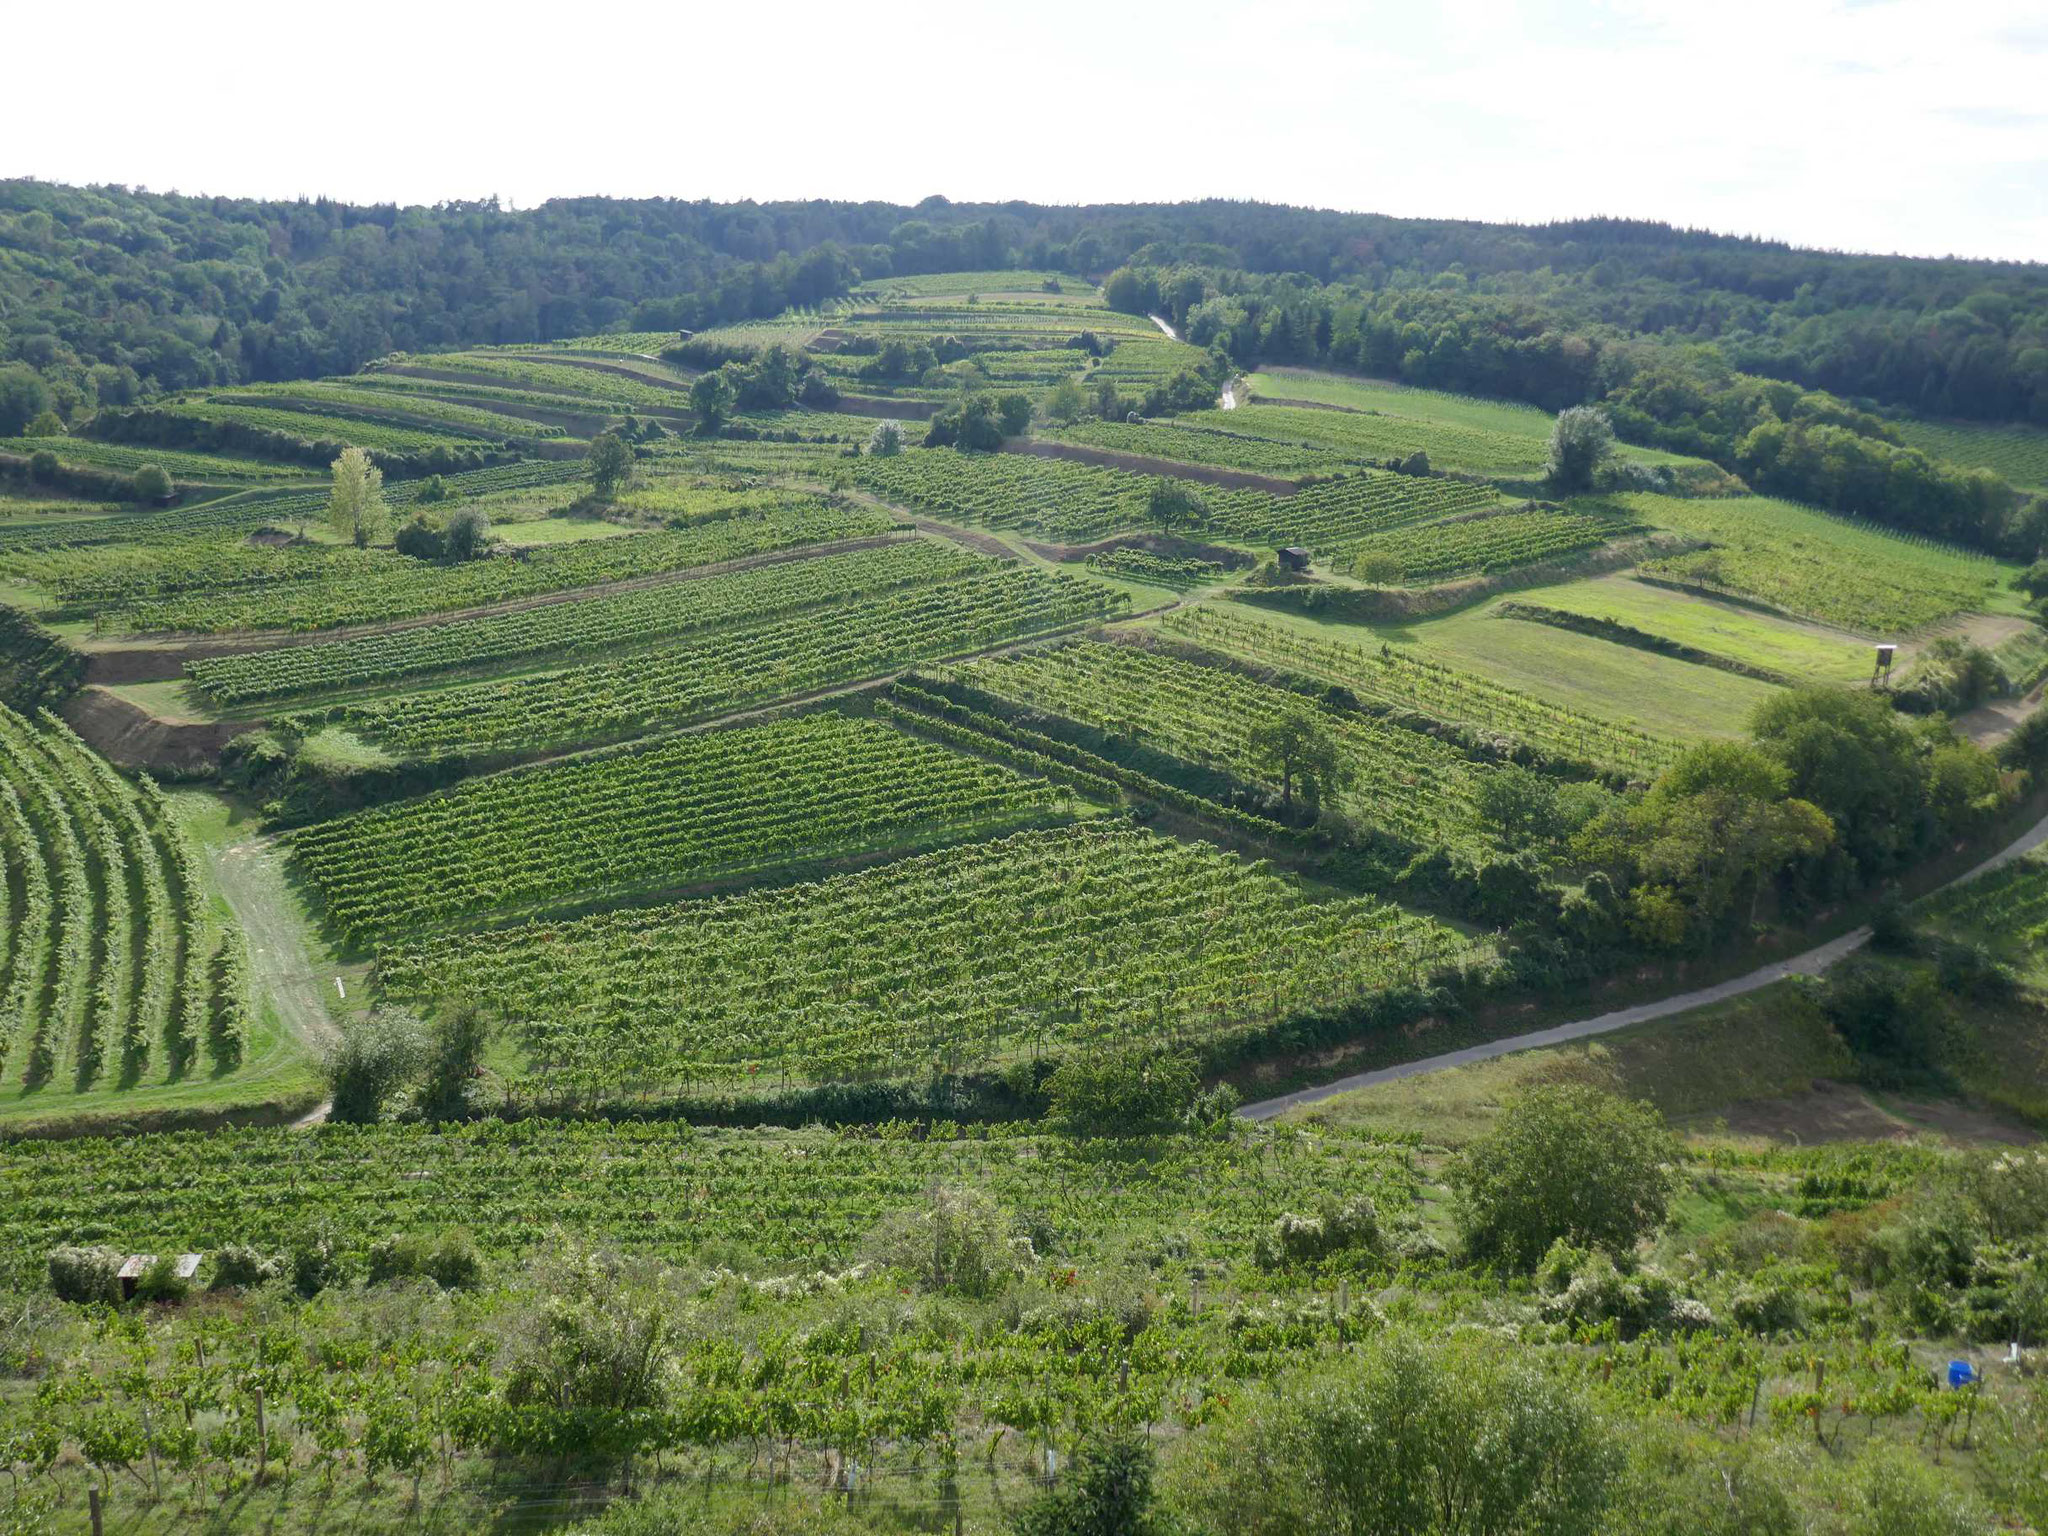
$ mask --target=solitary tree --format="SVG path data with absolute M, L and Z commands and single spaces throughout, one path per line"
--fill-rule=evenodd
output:
M 872 431 L 867 446 L 868 455 L 879 457 L 892 457 L 901 453 L 903 442 L 903 430 L 900 423 L 891 418 L 879 422 Z
M 328 509 L 329 521 L 339 536 L 361 549 L 389 532 L 391 518 L 382 494 L 382 473 L 362 448 L 350 445 L 332 464 L 332 490 Z
M 691 407 L 698 417 L 698 431 L 704 436 L 714 435 L 729 417 L 735 401 L 734 387 L 722 371 L 714 370 L 702 374 L 693 382 L 690 392 Z
M 146 463 L 135 471 L 132 481 L 133 490 L 137 499 L 148 502 L 159 502 L 170 496 L 174 488 L 171 476 L 160 466 Z
M 1571 407 L 1558 415 L 1551 438 L 1548 472 L 1553 488 L 1566 492 L 1590 489 L 1599 468 L 1612 455 L 1614 444 L 1613 430 L 1606 413 L 1594 407 Z
M 1047 396 L 1044 409 L 1048 420 L 1061 425 L 1070 425 L 1082 415 L 1086 408 L 1086 400 L 1078 384 L 1071 377 L 1060 381 Z
M 1520 1269 L 1532 1269 L 1557 1239 L 1624 1252 L 1663 1223 L 1669 1199 L 1675 1147 L 1654 1108 L 1625 1101 L 1582 1083 L 1531 1089 L 1508 1103 L 1493 1131 L 1473 1144 L 1450 1168 L 1450 1182 L 1458 1198 L 1459 1220 L 1468 1250 L 1477 1259 L 1496 1259 Z
M 1350 780 L 1350 770 L 1340 757 L 1335 739 L 1324 724 L 1307 710 L 1291 710 L 1253 727 L 1248 741 L 1253 755 L 1281 779 L 1283 809 L 1292 811 L 1297 783 L 1303 800 L 1312 810 L 1318 808 L 1324 795 L 1341 790 Z
M 463 506 L 448 515 L 444 531 L 445 548 L 448 558 L 458 561 L 474 559 L 485 552 L 491 541 L 491 523 L 487 512 L 480 506 Z
M 1147 497 L 1147 510 L 1150 520 L 1157 524 L 1163 534 L 1170 535 L 1175 526 L 1198 523 L 1206 518 L 1209 509 L 1203 498 L 1184 482 L 1168 477 L 1158 477 L 1153 480 Z
M 585 462 L 596 497 L 601 501 L 610 501 L 629 475 L 633 461 L 632 450 L 617 432 L 605 431 L 593 439 Z

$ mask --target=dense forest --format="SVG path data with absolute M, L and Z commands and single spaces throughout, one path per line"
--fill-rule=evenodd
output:
M 1443 380 L 1481 388 L 1487 370 L 1458 353 L 1545 354 L 1543 394 L 1563 404 L 1584 395 L 1592 361 L 1583 342 L 1634 335 L 1708 344 L 1734 369 L 1946 416 L 2048 421 L 2048 267 L 1846 255 L 1639 222 L 1595 219 L 1532 227 L 1398 219 L 1217 200 L 1191 204 L 1046 207 L 1031 204 L 737 203 L 576 198 L 515 212 L 492 200 L 423 207 L 196 197 L 0 181 L 0 357 L 32 366 L 67 417 L 92 400 L 127 402 L 145 391 L 345 372 L 389 350 L 562 337 L 615 327 L 694 328 L 813 302 L 888 275 L 1023 265 L 1096 275 L 1126 264 L 1242 273 L 1370 308 L 1395 324 Z M 1260 340 L 1268 355 L 1323 352 L 1328 341 L 1310 332 Z

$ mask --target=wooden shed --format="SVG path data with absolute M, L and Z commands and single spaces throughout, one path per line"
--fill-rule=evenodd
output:
M 140 1278 L 155 1261 L 156 1256 L 152 1254 L 130 1254 L 124 1260 L 118 1272 L 118 1279 L 123 1300 L 133 1300 Z
M 1311 559 L 1311 551 L 1301 546 L 1280 547 L 1276 552 L 1279 565 L 1284 569 L 1296 572 L 1308 572 Z

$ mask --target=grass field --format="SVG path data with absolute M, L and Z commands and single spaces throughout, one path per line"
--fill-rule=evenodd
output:
M 1848 1052 L 1813 1008 L 1801 1005 L 1792 989 L 1780 985 L 1745 998 L 1562 1046 L 1533 1050 L 1354 1090 L 1288 1115 L 1296 1122 L 1339 1126 L 1389 1137 L 1409 1136 L 1456 1148 L 1485 1133 L 1495 1123 L 1503 1100 L 1522 1088 L 1561 1082 L 1587 1082 L 1631 1098 L 1647 1100 L 1669 1117 L 1704 1116 L 1735 1102 L 1806 1092 L 1817 1079 L 1848 1077 L 1854 1067 Z
M 1792 623 L 1737 606 L 1645 585 L 1620 574 L 1565 585 L 1524 589 L 1513 600 L 1619 623 L 1709 653 L 1806 681 L 1854 684 L 1868 679 L 1872 659 L 1870 647 L 1858 638 Z

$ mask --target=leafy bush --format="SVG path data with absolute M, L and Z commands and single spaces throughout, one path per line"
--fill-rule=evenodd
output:
M 210 1288 L 218 1290 L 251 1288 L 277 1278 L 285 1272 L 287 1262 L 281 1257 L 266 1253 L 249 1244 L 231 1244 L 215 1252 Z
M 445 1290 L 474 1288 L 482 1281 L 484 1270 L 483 1258 L 467 1231 L 453 1230 L 436 1235 L 414 1234 L 391 1236 L 378 1241 L 369 1250 L 367 1279 L 371 1285 L 424 1277 Z
M 1386 1244 L 1374 1202 L 1369 1197 L 1357 1196 L 1340 1204 L 1332 1197 L 1317 1215 L 1282 1214 L 1255 1242 L 1255 1258 L 1262 1267 L 1275 1268 L 1293 1264 L 1314 1264 L 1339 1253 L 1376 1259 L 1384 1253 Z
M 430 1047 L 427 1033 L 417 1017 L 401 1008 L 381 1007 L 360 1018 L 343 1023 L 340 1037 L 327 1056 L 325 1067 L 333 1102 L 332 1118 L 343 1123 L 372 1123 L 381 1117 L 386 1099 L 415 1077 L 429 1059 Z
M 46 1262 L 52 1291 L 61 1300 L 80 1303 L 117 1302 L 121 1299 L 118 1275 L 124 1256 L 115 1250 L 102 1246 L 85 1247 L 65 1245 L 51 1251 Z
M 138 1300 L 153 1302 L 183 1302 L 188 1296 L 191 1288 L 189 1280 L 177 1274 L 177 1259 L 175 1255 L 165 1254 L 154 1259 L 137 1279 L 135 1294 Z
M 347 1270 L 341 1243 L 333 1231 L 323 1223 L 315 1223 L 303 1229 L 292 1243 L 286 1263 L 294 1288 L 301 1296 L 309 1298 L 345 1279 Z
M 144 501 L 160 501 L 170 496 L 174 488 L 170 477 L 166 471 L 157 465 L 144 465 L 136 470 L 133 477 L 133 492 L 136 499 Z
M 1510 1100 L 1495 1128 L 1460 1155 L 1449 1171 L 1467 1251 L 1474 1257 L 1532 1270 L 1558 1239 L 1623 1253 L 1663 1223 L 1670 1193 L 1675 1144 L 1650 1106 L 1627 1102 L 1589 1086 L 1576 1084 L 1533 1088 Z
M 977 1190 L 934 1185 L 922 1206 L 886 1217 L 869 1236 L 863 1252 L 869 1261 L 904 1271 L 925 1290 L 977 1297 L 993 1295 L 1009 1278 L 1025 1271 L 1033 1257 L 1030 1240 L 1016 1235 L 1011 1217 L 989 1196 Z
M 1155 1133 L 1179 1127 L 1193 1109 L 1202 1089 L 1191 1058 L 1184 1054 L 1141 1046 L 1109 1050 L 1084 1050 L 1071 1053 L 1046 1082 L 1051 1117 L 1073 1134 L 1114 1136 Z
M 1604 1525 L 1622 1467 L 1621 1452 L 1584 1396 L 1513 1358 L 1492 1339 L 1485 1346 L 1431 1350 L 1398 1335 L 1300 1380 L 1243 1399 L 1169 1465 L 1169 1499 L 1195 1529 L 1244 1536 L 1309 1536 L 1313 1533 L 1526 1532 L 1555 1536 L 1589 1536 Z

